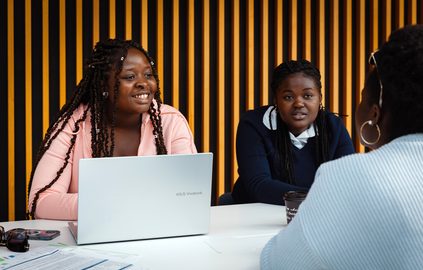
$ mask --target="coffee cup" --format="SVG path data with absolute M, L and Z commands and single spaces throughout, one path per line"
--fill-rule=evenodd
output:
M 298 210 L 299 206 L 304 200 L 306 198 L 307 192 L 303 191 L 288 191 L 290 192 L 286 192 L 283 196 L 284 202 L 285 200 L 286 211 L 287 223 L 289 224 L 296 214 Z

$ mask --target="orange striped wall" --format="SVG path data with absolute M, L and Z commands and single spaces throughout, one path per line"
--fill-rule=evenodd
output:
M 365 58 L 383 42 L 392 31 L 406 24 L 423 23 L 423 0 L 354 1 L 350 0 L 243 0 L 67 0 L 1 0 L 0 8 L 0 159 L 0 221 L 25 218 L 27 185 L 32 164 L 42 137 L 50 122 L 72 92 L 76 83 L 83 77 L 83 62 L 96 42 L 111 37 L 133 39 L 141 43 L 156 59 L 165 103 L 175 106 L 185 115 L 194 134 L 199 151 L 215 153 L 213 192 L 213 204 L 220 194 L 230 190 L 237 177 L 237 165 L 235 157 L 235 139 L 237 123 L 245 111 L 273 101 L 268 91 L 272 69 L 284 60 L 306 58 L 319 67 L 323 75 L 324 104 L 331 110 L 345 115 L 344 121 L 356 144 L 357 151 L 363 151 L 353 133 L 354 109 L 359 100 L 367 67 Z

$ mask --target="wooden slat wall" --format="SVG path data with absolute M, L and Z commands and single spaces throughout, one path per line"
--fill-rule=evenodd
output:
M 274 103 L 268 89 L 273 68 L 284 60 L 303 58 L 310 60 L 322 71 L 323 104 L 331 110 L 344 115 L 344 121 L 355 142 L 357 151 L 363 151 L 354 133 L 354 110 L 360 99 L 360 94 L 368 67 L 366 59 L 394 30 L 406 24 L 423 23 L 423 0 L 373 0 L 367 1 L 313 0 L 217 0 L 124 0 L 66 0 L 50 1 L 13 0 L 0 2 L 0 160 L 0 221 L 24 219 L 26 208 L 26 189 L 33 161 L 44 133 L 51 119 L 70 95 L 75 84 L 83 77 L 83 59 L 98 40 L 110 37 L 132 38 L 141 43 L 156 59 L 164 102 L 178 108 L 187 118 L 192 129 L 199 152 L 214 152 L 213 205 L 219 195 L 231 189 L 237 177 L 237 165 L 235 153 L 235 141 L 237 124 L 245 111 L 265 104 Z

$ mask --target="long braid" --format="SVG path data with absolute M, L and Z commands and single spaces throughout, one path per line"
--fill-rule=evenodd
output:
M 279 153 L 286 153 L 283 156 L 283 160 L 281 156 L 280 160 L 282 168 L 282 174 L 283 178 L 287 179 L 289 184 L 293 184 L 294 182 L 293 172 L 293 168 L 291 160 L 292 159 L 291 142 L 289 135 L 289 131 L 287 125 L 282 121 L 280 117 L 277 117 L 277 146 L 279 150 Z
M 290 75 L 298 73 L 301 73 L 310 78 L 313 79 L 320 91 L 321 87 L 322 88 L 320 71 L 307 60 L 299 60 L 297 61 L 291 60 L 281 64 L 275 68 L 271 84 L 271 88 L 273 96 L 276 97 L 276 93 L 279 87 L 286 78 Z M 291 184 L 295 184 L 293 160 L 292 155 L 292 145 L 287 125 L 283 122 L 278 113 L 277 122 L 277 129 L 276 144 L 279 155 L 282 179 Z M 319 111 L 316 119 L 313 124 L 316 131 L 316 140 L 315 147 L 316 151 L 315 155 L 317 166 L 329 159 L 328 155 L 329 141 L 325 115 L 327 114 L 325 110 L 322 106 Z
M 52 125 L 48 129 L 37 154 L 30 177 L 28 189 L 28 194 L 30 193 L 35 171 L 41 159 L 56 138 L 63 130 L 70 120 L 75 110 L 82 104 L 87 105 L 82 117 L 76 121 L 73 130 L 75 134 L 72 136 L 69 149 L 67 151 L 63 165 L 57 172 L 55 177 L 45 186 L 35 193 L 31 208 L 28 217 L 34 218 L 38 201 L 40 194 L 50 188 L 58 180 L 69 163 L 70 155 L 76 141 L 77 133 L 80 127 L 81 122 L 85 121 L 89 112 L 91 123 L 91 141 L 92 157 L 105 157 L 113 155 L 115 144 L 115 136 L 116 116 L 117 108 L 116 103 L 119 92 L 119 83 L 118 76 L 121 71 L 123 62 L 127 55 L 127 52 L 130 47 L 134 47 L 146 55 L 151 65 L 158 85 L 159 81 L 154 61 L 144 49 L 138 44 L 132 41 L 124 41 L 116 39 L 111 39 L 106 41 L 97 43 L 90 59 L 88 59 L 84 74 L 84 78 L 79 82 L 73 95 L 61 109 Z M 157 154 L 166 154 L 167 152 L 164 142 L 160 112 L 161 102 L 159 88 L 155 94 L 155 98 L 157 103 L 157 110 L 149 110 L 150 117 L 153 123 Z M 109 93 L 109 87 L 107 83 L 111 75 L 114 71 L 115 84 L 113 88 L 114 97 L 111 124 L 110 128 L 108 127 L 107 116 L 107 93 Z

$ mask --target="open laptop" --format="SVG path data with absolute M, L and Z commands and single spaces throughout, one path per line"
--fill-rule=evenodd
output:
M 213 153 L 199 153 L 193 154 L 98 158 L 83 159 L 79 160 L 78 222 L 69 222 L 69 227 L 78 245 L 96 243 L 157 238 L 179 236 L 204 234 L 208 233 L 210 220 L 210 211 Z

